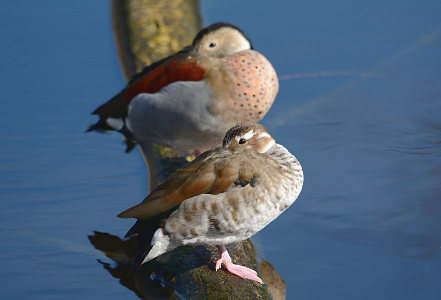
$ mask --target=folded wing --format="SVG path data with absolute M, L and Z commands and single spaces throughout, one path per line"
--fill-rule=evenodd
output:
M 222 193 L 232 186 L 234 186 L 238 179 L 245 181 L 250 180 L 254 175 L 251 169 L 241 165 L 237 155 L 232 155 L 222 158 L 222 160 L 217 159 L 219 152 L 214 151 L 210 151 L 203 154 L 185 167 L 169 177 L 162 183 L 148 196 L 139 204 L 119 214 L 118 217 L 123 218 L 133 218 L 144 219 L 167 211 L 181 203 L 185 200 L 198 195 L 205 194 L 217 194 Z

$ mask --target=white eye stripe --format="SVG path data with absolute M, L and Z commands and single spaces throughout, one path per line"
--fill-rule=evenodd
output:
M 264 132 L 262 132 L 257 138 L 258 139 L 260 139 L 266 137 L 272 138 L 271 137 L 268 133 Z
M 247 140 L 251 138 L 255 133 L 254 130 L 252 130 L 240 136 L 240 138 L 243 138 Z
M 263 148 L 259 150 L 261 151 L 257 151 L 260 153 L 265 153 L 276 143 L 274 142 L 276 141 L 272 140 Z
M 241 138 L 242 139 L 248 140 L 255 134 L 254 130 L 252 130 L 248 132 L 239 136 L 236 136 L 235 139 L 238 143 L 239 142 Z

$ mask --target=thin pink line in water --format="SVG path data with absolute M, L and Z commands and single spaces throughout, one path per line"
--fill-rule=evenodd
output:
M 320 71 L 316 72 L 294 73 L 288 74 L 284 74 L 279 76 L 279 80 L 284 80 L 302 78 L 310 78 L 323 77 L 346 76 L 360 77 L 367 78 L 383 78 L 379 75 L 374 73 L 367 72 L 347 71 Z

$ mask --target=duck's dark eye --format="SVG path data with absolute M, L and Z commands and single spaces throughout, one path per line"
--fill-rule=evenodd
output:
M 212 48 L 216 46 L 216 43 L 212 42 L 209 44 L 210 49 L 211 48 Z
M 247 142 L 246 141 L 244 138 L 242 138 L 239 140 L 239 144 L 243 144 Z

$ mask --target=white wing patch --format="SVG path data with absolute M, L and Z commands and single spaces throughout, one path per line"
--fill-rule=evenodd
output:
M 120 118 L 107 118 L 106 121 L 107 124 L 111 127 L 116 130 L 121 130 L 123 128 L 124 124 L 123 120 Z
M 259 139 L 266 137 L 271 138 L 271 137 L 268 133 L 264 132 L 263 132 L 256 138 Z

